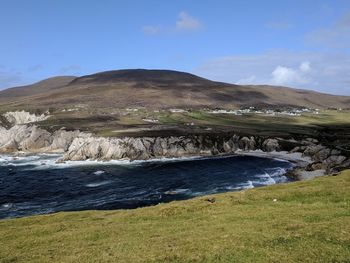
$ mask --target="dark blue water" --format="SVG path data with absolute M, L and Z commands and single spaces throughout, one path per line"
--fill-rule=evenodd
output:
M 141 162 L 137 163 L 117 162 L 108 164 L 94 163 L 55 164 L 57 156 L 41 155 L 37 156 L 15 158 L 7 156 L 0 156 L 0 218 L 7 218 L 49 213 L 60 211 L 71 211 L 91 209 L 110 209 L 133 208 L 157 204 L 174 200 L 181 200 L 203 195 L 214 193 L 240 190 L 289 181 L 284 175 L 286 171 L 292 167 L 291 163 L 279 160 L 244 156 L 239 156 L 222 158 L 169 161 Z

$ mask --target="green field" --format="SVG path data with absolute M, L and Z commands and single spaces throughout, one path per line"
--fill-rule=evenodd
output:
M 340 175 L 321 177 L 313 180 L 266 187 L 238 192 L 220 194 L 132 210 L 69 212 L 0 221 L 0 262 L 183 262 L 350 262 L 350 169 Z
M 311 137 L 318 139 L 330 147 L 341 146 L 350 152 L 350 111 L 324 110 L 319 112 L 319 114 L 307 113 L 303 113 L 302 116 L 289 116 L 283 115 L 273 116 L 269 116 L 262 114 L 246 114 L 242 115 L 224 114 L 212 114 L 206 111 L 192 110 L 187 112 L 175 113 L 168 110 L 161 110 L 156 112 L 144 109 L 129 112 L 119 109 L 115 109 L 114 113 L 110 108 L 110 112 L 94 111 L 60 112 L 60 111 L 54 112 L 52 117 L 36 124 L 50 131 L 59 129 L 63 127 L 70 130 L 81 129 L 79 130 L 91 132 L 99 136 L 110 137 L 114 137 L 131 136 L 135 137 L 150 136 L 171 136 L 195 134 L 233 132 L 236 134 L 269 137 L 276 137 L 300 139 Z M 149 123 L 144 119 L 156 119 L 157 123 Z
M 337 126 L 350 126 L 350 111 L 323 110 L 319 114 L 307 113 L 303 113 L 302 116 L 287 116 L 283 115 L 273 116 L 269 116 L 262 114 L 246 114 L 242 115 L 224 114 L 212 114 L 206 111 L 192 110 L 188 112 L 175 113 L 167 110 L 163 110 L 156 112 L 144 109 L 140 109 L 135 112 L 130 112 L 120 109 L 115 111 L 111 110 L 109 112 L 81 110 L 74 112 L 65 112 L 57 111 L 52 113 L 52 117 L 37 124 L 44 128 L 49 129 L 58 129 L 64 126 L 69 129 L 78 129 L 89 130 L 96 133 L 102 133 L 106 131 L 120 130 L 130 128 L 169 125 L 190 129 L 198 129 L 210 127 L 220 129 L 225 129 L 232 128 L 245 130 L 276 131 L 285 132 L 290 131 L 290 127 L 295 127 L 304 128 L 304 132 L 309 128 L 315 128 Z M 149 123 L 143 119 L 157 119 L 158 123 Z

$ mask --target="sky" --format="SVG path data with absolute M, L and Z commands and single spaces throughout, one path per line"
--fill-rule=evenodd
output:
M 266 84 L 308 89 L 335 94 L 350 95 L 350 0 L 344 0 L 254 0 L 179 0 L 175 1 L 157 0 L 130 0 L 126 1 L 110 0 L 0 0 L 0 89 L 32 83 L 50 77 L 60 75 L 70 75 L 79 76 L 108 70 L 133 68 L 166 69 L 185 71 L 214 80 L 240 84 Z

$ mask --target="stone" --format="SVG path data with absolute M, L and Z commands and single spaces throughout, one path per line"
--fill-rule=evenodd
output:
M 320 145 L 311 145 L 306 147 L 303 153 L 303 155 L 310 156 L 314 156 L 316 153 L 325 148 L 324 146 Z
M 346 157 L 341 155 L 333 155 L 331 156 L 324 161 L 325 165 L 329 166 L 327 167 L 332 167 L 342 164 L 346 159 Z
M 242 137 L 238 142 L 238 147 L 243 150 L 247 151 L 250 150 L 254 150 L 255 148 L 256 143 L 254 137 L 249 137 L 251 138 L 246 137 Z
M 264 151 L 268 152 L 277 151 L 279 150 L 279 144 L 277 139 L 266 139 L 263 143 L 262 147 Z
M 311 156 L 313 160 L 317 162 L 321 162 L 328 158 L 331 152 L 331 150 L 327 148 L 324 148 L 322 149 L 314 154 L 315 155 Z
M 322 162 L 315 162 L 309 165 L 309 168 L 310 166 L 309 171 L 319 170 L 324 169 L 324 166 Z
M 23 110 L 21 111 L 8 112 L 2 115 L 7 119 L 7 121 L 13 125 L 24 124 L 35 122 L 37 122 L 45 120 L 50 117 L 49 115 L 45 115 L 45 114 L 38 115 L 32 114 Z

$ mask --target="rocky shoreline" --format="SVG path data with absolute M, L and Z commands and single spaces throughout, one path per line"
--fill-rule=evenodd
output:
M 295 168 L 289 175 L 298 179 L 306 179 L 315 175 L 335 173 L 350 166 L 350 158 L 342 154 L 340 150 L 328 148 L 314 138 L 308 138 L 301 140 L 277 138 L 266 138 L 255 136 L 244 136 L 233 133 L 180 136 L 156 137 L 133 137 L 113 138 L 97 137 L 92 134 L 78 131 L 68 131 L 61 129 L 52 133 L 31 124 L 17 124 L 9 128 L 0 127 L 0 153 L 15 153 L 19 152 L 30 153 L 63 153 L 63 157 L 57 162 L 91 160 L 99 160 L 104 161 L 125 159 L 132 160 L 146 160 L 162 158 L 173 158 L 199 156 L 205 157 L 246 153 L 263 155 L 266 157 L 275 155 L 279 158 L 288 160 L 293 154 L 309 160 L 305 162 L 297 162 Z

